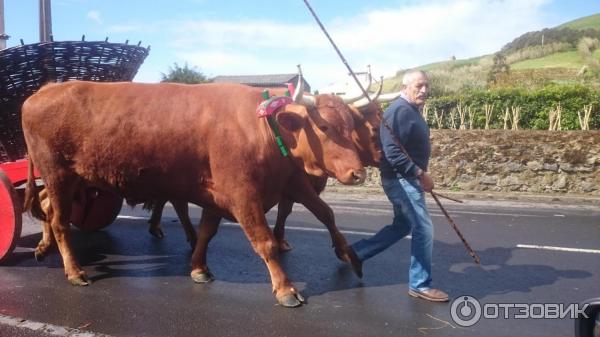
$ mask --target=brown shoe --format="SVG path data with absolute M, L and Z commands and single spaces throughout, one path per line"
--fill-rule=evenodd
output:
M 438 302 L 447 302 L 448 300 L 448 294 L 438 289 L 432 288 L 429 289 L 421 291 L 415 290 L 410 289 L 408 293 L 409 293 L 410 296 L 415 297 L 421 298 L 429 301 Z

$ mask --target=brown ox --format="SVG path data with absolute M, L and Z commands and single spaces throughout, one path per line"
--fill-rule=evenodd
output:
M 380 123 L 379 110 L 377 103 L 372 103 L 363 106 L 348 104 L 354 121 L 355 128 L 352 133 L 352 139 L 354 144 L 358 151 L 359 157 L 364 166 L 377 166 L 379 162 L 381 154 L 381 149 L 379 145 L 378 132 Z M 280 251 L 287 251 L 291 249 L 290 245 L 284 239 L 284 222 L 291 212 L 294 202 L 289 198 L 284 195 L 278 205 L 277 223 L 274 229 L 275 238 L 278 240 Z M 169 200 L 173 206 L 185 232 L 187 240 L 193 248 L 196 242 L 196 238 L 192 224 L 188 214 L 188 210 L 187 201 Z M 144 208 L 152 211 L 149 221 L 149 232 L 154 236 L 158 238 L 164 237 L 160 222 L 163 210 L 167 200 L 164 199 L 144 204 Z M 324 189 L 327 181 L 327 177 L 320 177 L 310 176 L 309 178 L 316 192 L 320 194 Z
M 386 94 L 380 97 L 382 87 L 380 82 L 379 90 L 370 101 L 364 98 L 348 105 L 354 121 L 355 128 L 352 133 L 352 140 L 358 151 L 359 157 L 363 165 L 375 167 L 379 164 L 381 153 L 379 142 L 379 129 L 381 121 L 379 104 L 393 100 L 399 96 L 399 92 Z M 294 201 L 284 195 L 278 205 L 278 210 L 276 224 L 274 228 L 274 234 L 279 246 L 280 251 L 288 251 L 292 248 L 285 238 L 285 223 L 293 207 Z M 187 241 L 194 247 L 196 238 L 192 224 L 189 218 L 187 202 L 172 200 L 171 202 L 186 234 Z M 162 199 L 153 203 L 146 208 L 152 210 L 149 222 L 149 231 L 154 237 L 162 238 L 164 234 L 160 225 L 163 210 L 167 200 Z M 327 177 L 308 176 L 310 181 L 315 190 L 319 194 L 325 189 Z M 275 95 L 283 93 L 275 91 Z M 360 270 L 356 271 L 360 276 Z
M 375 103 L 362 106 L 348 105 L 354 121 L 355 128 L 352 132 L 352 140 L 358 151 L 359 157 L 364 166 L 378 166 L 381 154 L 378 137 L 378 130 L 380 122 L 378 107 Z M 288 251 L 292 248 L 284 238 L 284 229 L 285 221 L 291 212 L 294 202 L 284 195 L 278 205 L 277 222 L 274 229 L 274 234 L 281 251 Z M 160 223 L 164 207 L 168 200 L 163 199 L 145 202 L 143 208 L 151 211 L 151 216 L 148 221 L 149 225 L 148 232 L 157 238 L 164 238 L 164 233 Z M 197 239 L 188 211 L 188 201 L 170 200 L 173 207 L 181 223 L 185 233 L 187 241 L 193 250 Z M 43 225 L 43 237 L 35 251 L 35 258 L 41 262 L 54 242 L 51 231 L 49 222 L 45 221 Z M 322 177 L 308 176 L 318 195 L 324 190 L 328 177 Z M 45 215 L 50 211 L 46 190 L 44 189 L 39 193 Z M 136 202 L 131 202 L 132 207 Z
M 117 191 L 124 197 L 135 200 L 187 200 L 204 208 L 192 261 L 191 277 L 197 282 L 205 282 L 211 278 L 206 261 L 206 250 L 222 216 L 239 222 L 257 254 L 263 259 L 270 273 L 274 292 L 280 305 L 291 307 L 301 305 L 302 298 L 289 279 L 278 261 L 277 244 L 263 214 L 285 196 L 303 204 L 325 223 L 332 233 L 332 240 L 339 257 L 356 262 L 348 253 L 346 240 L 335 226 L 331 210 L 316 194 L 306 175 L 322 176 L 331 175 L 346 184 L 361 183 L 366 175 L 350 138 L 353 122 L 347 107 L 340 98 L 329 95 L 317 95 L 312 105 L 288 104 L 274 116 L 291 154 L 288 159 L 281 155 L 266 121 L 256 117 L 255 109 L 262 100 L 260 89 L 234 84 L 205 84 L 197 85 L 76 82 L 46 85 L 24 103 L 22 111 L 23 128 L 30 158 L 30 176 L 26 191 L 26 208 L 39 218 L 44 218 L 33 178 L 34 162 L 43 178 L 50 205 L 50 226 L 62 257 L 67 278 L 73 285 L 88 285 L 87 276 L 74 257 L 70 243 L 68 225 L 72 198 L 82 185 Z
M 381 149 L 379 143 L 379 128 L 381 123 L 379 103 L 387 102 L 398 97 L 398 93 L 387 94 L 379 98 L 382 87 L 381 84 L 371 103 L 364 98 L 354 103 L 348 104 L 355 126 L 351 138 L 358 151 L 359 157 L 364 166 L 378 166 L 381 155 Z M 274 228 L 274 234 L 281 251 L 290 251 L 291 247 L 284 237 L 284 231 L 285 221 L 291 212 L 294 201 L 284 195 L 278 205 L 278 210 L 276 224 Z M 185 232 L 187 240 L 193 248 L 197 239 L 188 213 L 187 201 L 170 200 L 173 206 Z M 158 238 L 164 237 L 160 222 L 163 210 L 167 200 L 162 199 L 144 205 L 145 208 L 152 211 L 149 221 L 149 233 Z M 315 190 L 319 195 L 324 189 L 327 181 L 327 177 L 308 176 Z M 275 90 L 275 94 L 284 94 Z
M 374 102 L 364 105 L 349 105 L 355 124 L 355 129 L 352 135 L 353 142 L 358 151 L 359 157 L 364 166 L 378 166 L 382 154 L 379 139 L 379 128 L 381 121 L 378 103 Z M 275 227 L 274 228 L 274 235 L 278 243 L 281 251 L 288 251 L 292 249 L 291 245 L 285 239 L 285 222 L 292 210 L 294 202 L 291 198 L 284 197 L 279 203 Z M 316 193 L 319 194 L 324 191 L 327 181 L 327 177 L 310 176 L 309 179 Z M 360 271 L 358 273 L 360 277 Z
M 379 104 L 397 99 L 400 95 L 400 91 L 381 95 L 383 81 L 383 77 L 375 97 L 370 99 L 364 98 L 354 103 L 349 105 L 355 124 L 355 129 L 352 135 L 352 139 L 363 165 L 367 166 L 378 167 L 382 153 L 379 138 L 379 128 L 381 124 L 381 110 Z M 281 251 L 289 251 L 292 247 L 285 239 L 285 222 L 292 210 L 294 202 L 292 199 L 283 197 L 278 206 L 278 210 L 274 232 L 275 237 L 278 242 Z M 327 182 L 327 177 L 311 176 L 309 178 L 316 193 L 319 194 L 324 190 Z M 360 264 L 355 263 L 353 266 L 357 274 L 361 277 L 362 273 Z

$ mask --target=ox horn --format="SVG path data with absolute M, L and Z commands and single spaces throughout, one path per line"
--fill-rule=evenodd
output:
M 380 95 L 377 100 L 380 104 L 381 103 L 392 101 L 396 99 L 400 96 L 402 92 L 400 91 L 396 92 L 390 93 Z
M 312 107 L 316 106 L 315 96 L 304 96 L 304 82 L 303 82 L 301 66 L 297 64 L 298 70 L 298 81 L 294 92 L 293 99 L 295 103 L 306 105 Z
M 342 95 L 341 97 L 343 100 L 345 104 L 352 104 L 364 98 L 365 96 L 364 92 L 361 91 L 358 95 L 352 96 L 348 96 Z M 361 83 L 362 87 L 367 89 L 371 87 L 372 81 L 371 67 L 369 64 L 367 67 L 367 77 L 368 83 L 365 84 Z
M 377 91 L 373 96 L 368 95 L 370 99 L 364 98 L 363 98 L 358 101 L 353 103 L 354 107 L 359 109 L 364 107 L 370 103 L 368 102 L 375 101 L 379 102 L 378 98 L 379 98 L 382 92 L 383 84 L 383 77 L 382 75 L 379 83 L 379 87 Z

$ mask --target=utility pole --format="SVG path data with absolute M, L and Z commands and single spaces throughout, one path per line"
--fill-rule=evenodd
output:
M 52 31 L 51 8 L 51 0 L 39 0 L 39 28 L 40 42 L 51 42 Z
M 2 50 L 6 48 L 6 42 L 9 38 L 9 36 L 5 33 L 4 12 L 4 0 L 0 0 L 0 50 Z
M 542 48 L 544 45 L 544 36 L 542 33 L 541 42 Z

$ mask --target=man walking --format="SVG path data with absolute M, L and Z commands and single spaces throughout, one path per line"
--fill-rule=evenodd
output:
M 393 223 L 384 227 L 372 237 L 358 241 L 351 246 L 360 261 L 364 261 L 376 255 L 412 232 L 410 269 L 409 270 L 409 295 L 431 301 L 442 302 L 448 301 L 448 296 L 445 292 L 431 287 L 431 266 L 433 243 L 433 225 L 425 203 L 424 192 L 431 192 L 435 186 L 427 170 L 431 150 L 428 125 L 420 113 L 428 96 L 429 90 L 428 78 L 425 72 L 418 70 L 411 70 L 404 75 L 402 83 L 403 87 L 401 97 L 394 101 L 384 113 L 383 118 L 392 131 L 382 125 L 380 135 L 384 155 L 381 161 L 380 168 L 383 188 L 393 207 L 394 214 Z M 403 145 L 398 145 L 395 138 Z

